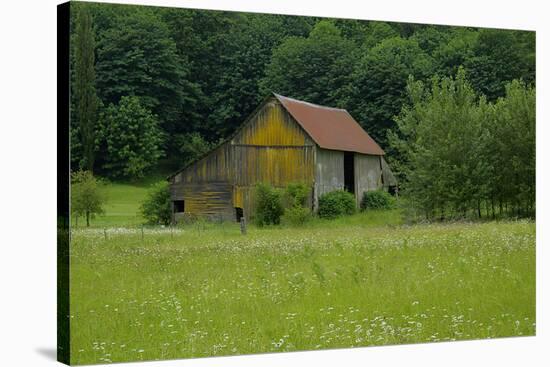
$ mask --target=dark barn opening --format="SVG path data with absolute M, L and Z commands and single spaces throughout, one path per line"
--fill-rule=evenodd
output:
M 349 192 L 355 194 L 355 184 L 354 180 L 355 176 L 354 169 L 354 152 L 344 152 L 344 189 Z
M 185 212 L 185 204 L 184 200 L 175 200 L 173 201 L 174 207 L 174 213 L 181 213 Z
M 398 195 L 398 187 L 395 185 L 391 185 L 388 187 L 388 191 L 391 195 L 396 196 Z
M 235 207 L 236 219 L 237 222 L 241 222 L 241 218 L 244 216 L 243 211 L 243 209 L 239 207 Z

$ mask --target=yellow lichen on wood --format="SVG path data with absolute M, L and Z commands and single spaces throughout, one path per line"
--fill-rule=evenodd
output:
M 301 146 L 307 144 L 307 137 L 301 128 L 293 121 L 285 110 L 279 105 L 275 103 L 269 103 L 260 111 L 253 123 L 246 126 L 236 139 L 236 143 L 241 144 L 272 146 L 283 146 L 287 145 L 294 146 Z
M 252 147 L 249 146 L 245 147 L 237 147 L 236 154 L 236 172 L 240 172 L 235 178 L 236 185 L 252 186 L 259 182 L 265 182 L 274 186 L 283 187 L 292 182 L 303 182 L 308 184 L 313 182 L 313 148 L 309 147 Z
M 232 166 L 230 163 L 230 144 L 225 144 L 202 159 L 196 162 L 187 168 L 181 173 L 181 182 L 198 182 L 221 181 L 229 181 L 232 170 Z

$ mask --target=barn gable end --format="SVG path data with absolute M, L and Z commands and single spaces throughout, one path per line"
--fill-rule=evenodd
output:
M 284 187 L 293 182 L 301 182 L 312 187 L 314 180 L 314 150 L 315 144 L 303 129 L 295 121 L 276 98 L 270 98 L 235 135 L 231 141 L 233 147 L 235 170 L 233 200 L 235 207 L 243 208 L 245 216 L 249 216 L 254 206 L 254 186 L 260 182 L 266 182 L 276 187 Z
M 233 161 L 232 149 L 229 144 L 225 143 L 201 159 L 193 163 L 172 177 L 170 188 L 172 201 L 180 203 L 181 207 L 173 204 L 172 209 L 176 220 L 181 219 L 186 213 L 198 216 L 214 217 L 223 220 L 232 220 L 234 215 L 232 203 Z

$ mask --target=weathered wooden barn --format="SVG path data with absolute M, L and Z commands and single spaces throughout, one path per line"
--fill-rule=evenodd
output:
M 384 158 L 384 151 L 360 126 L 346 110 L 316 105 L 275 94 L 266 99 L 228 140 L 204 156 L 169 177 L 174 220 L 178 221 L 187 215 L 239 221 L 242 216 L 249 217 L 253 214 L 255 184 L 265 182 L 277 187 L 284 187 L 290 183 L 301 182 L 311 186 L 310 206 L 316 211 L 319 195 L 338 189 L 344 189 L 356 195 L 358 205 L 364 192 L 396 185 L 395 179 Z

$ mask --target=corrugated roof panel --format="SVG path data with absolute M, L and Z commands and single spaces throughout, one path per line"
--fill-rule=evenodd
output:
M 322 106 L 274 94 L 285 108 L 312 138 L 321 148 L 335 150 L 347 151 L 373 155 L 385 155 L 384 151 L 353 118 L 346 110 Z

